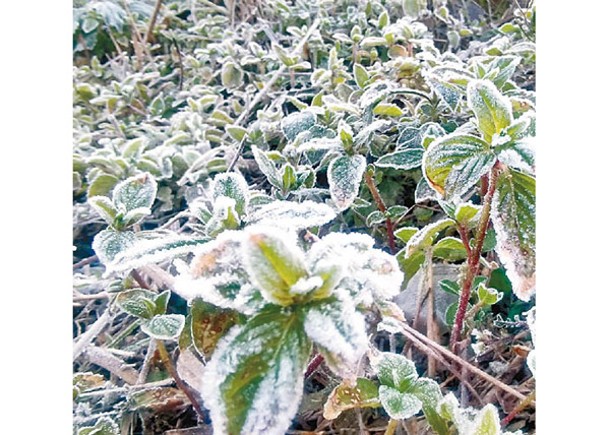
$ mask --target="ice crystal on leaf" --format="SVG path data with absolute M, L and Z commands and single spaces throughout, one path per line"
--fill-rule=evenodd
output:
M 329 166 L 328 171 L 328 181 L 331 196 L 339 211 L 347 209 L 353 202 L 358 194 L 360 185 L 366 165 L 366 159 L 361 155 L 354 155 L 352 156 L 342 156 L 332 161 Z
M 286 229 L 298 230 L 323 225 L 335 218 L 336 214 L 333 209 L 325 204 L 309 201 L 298 202 L 288 201 L 275 201 L 258 208 L 248 216 L 248 222 L 257 224 L 279 226 Z

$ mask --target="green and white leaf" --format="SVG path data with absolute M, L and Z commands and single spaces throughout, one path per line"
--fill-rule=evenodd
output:
M 353 202 L 357 196 L 366 165 L 366 159 L 361 155 L 355 155 L 351 156 L 342 156 L 337 158 L 330 163 L 328 170 L 328 179 L 330 194 L 339 211 L 347 209 Z
M 262 173 L 266 176 L 269 182 L 276 188 L 281 189 L 282 187 L 282 182 L 281 177 L 276 167 L 274 162 L 268 157 L 266 153 L 255 146 L 252 146 L 252 152 L 255 160 L 257 164 Z
M 423 148 L 412 148 L 403 150 L 392 153 L 386 154 L 380 158 L 374 164 L 379 167 L 388 167 L 396 169 L 407 170 L 413 169 L 421 166 L 424 150 Z
M 323 415 L 326 420 L 335 420 L 342 412 L 350 409 L 373 408 L 381 406 L 378 396 L 378 385 L 372 381 L 366 378 L 357 378 L 354 385 L 345 381 L 333 389 L 323 407 Z
M 467 258 L 467 252 L 463 243 L 460 239 L 453 237 L 445 237 L 437 242 L 433 247 L 433 256 L 448 261 L 456 261 L 463 260 Z
M 118 253 L 112 262 L 106 265 L 108 271 L 114 271 L 118 272 L 136 268 L 149 264 L 162 262 L 195 251 L 210 240 L 206 238 L 196 237 L 170 236 L 156 239 L 139 239 L 127 249 Z
M 292 312 L 276 306 L 269 306 L 253 318 L 244 326 L 233 327 L 218 345 L 210 362 L 205 370 L 200 391 L 206 406 L 210 411 L 214 432 L 220 433 L 262 435 L 282 435 L 287 431 L 296 412 L 303 393 L 303 376 L 312 346 L 304 333 L 300 318 Z
M 120 431 L 119 426 L 110 418 L 106 416 L 100 416 L 97 420 L 93 426 L 89 426 L 80 428 L 77 433 L 79 435 L 119 435 Z
M 134 316 L 146 319 L 151 319 L 156 313 L 155 299 L 157 294 L 148 290 L 137 288 L 139 289 L 131 289 L 120 292 L 117 296 L 116 301 L 116 305 L 122 310 Z
M 154 339 L 165 340 L 177 340 L 183 329 L 185 324 L 185 318 L 183 315 L 175 314 L 165 314 L 163 315 L 157 315 L 152 318 L 148 322 L 142 323 L 141 327 L 142 331 Z
M 461 203 L 457 205 L 454 215 L 455 219 L 458 223 L 466 228 L 473 228 L 477 224 L 479 217 L 481 206 L 473 204 L 470 201 L 465 203 Z
M 420 230 L 416 227 L 404 227 L 395 231 L 394 234 L 398 239 L 405 243 L 409 243 L 407 242 Z
M 410 238 L 406 246 L 406 255 L 409 256 L 413 255 L 416 251 L 422 251 L 429 247 L 431 247 L 438 234 L 445 229 L 454 225 L 455 221 L 449 218 L 445 218 L 425 226 Z
M 356 311 L 355 307 L 349 296 L 343 295 L 307 304 L 302 310 L 304 328 L 307 335 L 317 346 L 320 352 L 324 357 L 326 363 L 333 372 L 342 377 L 351 377 L 355 372 L 358 361 L 365 353 L 368 347 L 368 343 L 365 320 L 363 315 Z
M 478 123 L 478 128 L 482 133 L 485 140 L 490 143 L 494 135 L 499 133 L 505 128 L 509 126 L 513 120 L 510 100 L 502 94 L 493 83 L 487 80 L 474 80 L 469 83 L 467 89 L 467 95 L 468 105 L 475 115 Z
M 247 182 L 241 174 L 236 172 L 218 174 L 214 177 L 212 185 L 212 197 L 214 201 L 223 196 L 231 198 L 235 201 L 235 208 L 239 216 L 244 216 L 249 203 L 250 194 Z
M 407 393 L 403 393 L 395 389 L 382 384 L 379 388 L 379 399 L 383 407 L 392 419 L 398 420 L 410 418 L 418 413 L 422 408 L 422 402 L 414 395 Z
M 418 378 L 418 374 L 415 367 L 414 362 L 408 359 L 402 355 L 388 352 L 381 352 L 380 354 L 371 358 L 371 367 L 377 375 L 380 384 L 391 388 L 402 393 L 410 391 L 414 386 Z
M 120 253 L 124 252 L 133 246 L 136 241 L 136 236 L 134 232 L 130 231 L 123 231 L 119 232 L 112 229 L 101 230 L 98 234 L 95 235 L 92 243 L 92 247 L 102 264 L 110 266 L 110 264 Z M 108 273 L 111 269 L 111 266 L 107 271 Z
M 283 118 L 281 122 L 281 127 L 284 134 L 289 141 L 293 141 L 300 133 L 310 130 L 316 123 L 316 118 L 315 114 L 308 111 L 301 112 L 295 112 Z
M 105 220 L 108 225 L 112 225 L 116 216 L 117 211 L 113 204 L 108 197 L 102 196 L 94 196 L 87 199 L 90 206 Z
M 513 170 L 507 170 L 498 175 L 496 192 L 492 199 L 491 214 L 491 219 L 496 232 L 497 244 L 495 248 L 501 262 L 505 266 L 507 275 L 511 282 L 513 290 L 517 297 L 527 302 L 535 291 L 535 279 L 536 227 L 535 223 L 536 183 L 535 179 L 529 175 Z
M 423 171 L 428 184 L 445 198 L 450 198 L 464 194 L 467 190 L 477 183 L 479 179 L 490 171 L 496 161 L 496 157 L 489 144 L 477 137 L 458 133 L 454 133 L 435 140 L 424 153 L 423 160 Z
M 155 199 L 157 191 L 157 183 L 154 177 L 148 173 L 145 173 L 129 178 L 123 181 L 116 186 L 113 191 L 113 202 L 117 210 L 126 213 L 132 210 L 143 208 L 151 208 Z
M 272 303 L 284 306 L 292 305 L 295 297 L 291 292 L 292 287 L 302 278 L 308 277 L 304 253 L 297 246 L 295 238 L 292 234 L 283 232 L 271 227 L 252 227 L 247 230 L 243 245 L 243 252 L 244 264 L 251 280 L 260 291 L 265 299 Z
M 284 201 L 274 201 L 258 208 L 248 216 L 248 223 L 275 226 L 296 231 L 304 229 L 323 225 L 331 221 L 336 217 L 336 213 L 332 208 L 325 204 L 307 200 L 302 202 Z
M 212 237 L 216 236 L 225 230 L 234 230 L 239 228 L 241 224 L 241 220 L 236 209 L 236 201 L 232 198 L 221 196 L 215 199 L 212 215 L 205 227 L 205 230 L 208 236 Z

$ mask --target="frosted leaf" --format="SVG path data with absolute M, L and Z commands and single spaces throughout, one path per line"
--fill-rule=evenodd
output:
M 359 100 L 359 104 L 360 108 L 364 109 L 368 108 L 389 95 L 393 91 L 399 87 L 395 82 L 384 80 L 379 80 L 369 85 L 365 91 L 361 96 Z
M 144 173 L 124 180 L 114 188 L 112 196 L 116 209 L 124 213 L 139 208 L 151 208 L 156 196 L 157 190 L 157 183 L 153 176 L 147 173 Z
M 518 142 L 510 144 L 510 146 L 502 150 L 498 155 L 499 160 L 506 165 L 514 169 L 517 169 L 532 175 L 535 170 L 535 151 L 531 146 L 531 142 L 528 140 L 519 140 Z
M 513 120 L 511 107 L 511 103 L 507 97 L 503 96 L 494 84 L 487 80 L 474 80 L 469 83 L 467 89 L 467 95 L 468 105 L 475 115 L 478 122 L 478 126 L 484 137 L 487 142 L 491 141 L 493 135 L 500 133 L 504 128 L 509 126 Z
M 219 433 L 244 433 L 254 435 L 283 435 L 289 427 L 292 419 L 297 412 L 303 389 L 303 376 L 312 346 L 302 330 L 302 325 L 295 314 L 275 306 L 264 309 L 244 326 L 233 327 L 219 342 L 210 362 L 206 367 L 199 390 L 210 413 L 214 429 Z
M 463 243 L 460 239 L 453 237 L 445 237 L 436 243 L 433 247 L 433 256 L 444 260 L 453 262 L 456 261 L 463 260 L 467 258 L 467 252 Z
M 152 239 L 144 240 L 138 240 L 129 248 L 119 253 L 112 262 L 107 265 L 107 270 L 112 271 L 123 271 L 143 266 L 148 264 L 161 262 L 185 254 L 192 252 L 209 240 L 206 238 L 199 238 L 176 236 L 172 236 L 165 238 Z
M 422 408 L 427 421 L 436 432 L 440 434 L 445 434 L 449 433 L 448 426 L 446 422 L 439 414 L 437 410 L 438 405 L 443 397 L 440 387 L 437 382 L 429 378 L 418 378 L 411 392 L 422 402 Z
M 465 203 L 461 203 L 456 207 L 454 216 L 456 221 L 467 228 L 471 228 L 478 222 L 481 206 L 473 204 L 470 201 Z
M 261 150 L 256 146 L 252 146 L 252 152 L 255 160 L 260 170 L 267 178 L 270 183 L 276 188 L 281 189 L 282 185 L 281 178 L 277 169 L 274 162 L 267 156 L 265 152 Z
M 374 241 L 370 236 L 354 233 L 349 234 L 333 233 L 326 236 L 312 246 L 307 255 L 308 263 L 312 270 L 319 270 L 321 264 L 337 265 L 341 268 L 343 277 L 337 286 L 349 291 L 357 303 L 371 304 L 374 299 L 390 299 L 398 294 L 403 280 L 403 275 L 395 258 L 389 254 L 377 249 L 373 249 Z
M 422 408 L 422 403 L 415 395 L 400 392 L 393 388 L 383 385 L 379 386 L 379 398 L 382 405 L 391 418 L 397 420 L 409 418 L 417 414 Z
M 501 89 L 512 76 L 516 70 L 522 59 L 520 56 L 507 55 L 503 56 L 493 56 L 489 58 L 490 60 L 485 66 L 488 71 L 498 70 L 498 72 L 492 80 L 495 85 L 500 89 Z
M 323 412 L 323 417 L 328 420 L 336 419 L 343 411 L 356 408 L 358 409 L 371 407 L 374 408 L 381 406 L 378 397 L 378 386 L 373 382 L 365 378 L 357 378 L 354 385 L 344 382 L 333 389 L 324 405 Z
M 183 329 L 185 324 L 185 318 L 183 315 L 173 314 L 165 314 L 155 316 L 147 322 L 142 323 L 141 327 L 142 331 L 154 339 L 163 340 L 177 340 Z
M 323 95 L 322 98 L 323 105 L 331 112 L 347 112 L 359 116 L 360 114 L 358 107 L 353 104 L 340 100 L 332 95 Z
M 236 201 L 232 198 L 221 196 L 215 199 L 212 215 L 205 227 L 205 232 L 211 237 L 213 237 L 225 230 L 234 230 L 240 227 L 241 221 L 236 209 Z
M 348 296 L 337 299 L 326 299 L 317 303 L 308 304 L 304 309 L 304 328 L 307 335 L 318 347 L 319 351 L 324 357 L 327 365 L 336 374 L 343 377 L 351 377 L 355 371 L 358 360 L 363 356 L 368 347 L 368 343 L 364 316 L 358 312 Z
M 248 184 L 244 177 L 239 173 L 232 172 L 230 173 L 224 173 L 215 176 L 211 188 L 213 200 L 217 200 L 220 197 L 227 197 L 233 199 L 235 202 L 235 209 L 240 216 L 244 215 L 245 211 L 248 206 L 250 197 Z
M 137 223 L 138 223 L 145 217 L 152 213 L 151 208 L 142 207 L 130 210 L 122 218 L 122 227 L 128 227 Z
M 496 233 L 497 244 L 495 249 L 501 262 L 506 267 L 506 273 L 512 284 L 513 291 L 518 298 L 527 302 L 535 291 L 535 188 L 536 184 L 535 179 L 530 176 L 520 172 L 509 170 L 500 174 L 497 181 L 497 188 L 492 200 L 491 217 Z
M 190 324 L 190 332 L 195 350 L 204 358 L 209 359 L 215 349 L 218 342 L 221 338 L 230 328 L 236 324 L 239 318 L 238 314 L 232 310 L 221 309 L 213 305 L 206 302 L 200 298 L 196 298 L 191 302 L 190 314 L 192 318 Z
M 137 288 L 139 289 L 129 289 L 119 293 L 116 299 L 116 304 L 119 308 L 127 313 L 140 318 L 149 319 L 154 316 L 156 309 L 154 301 L 157 295 L 155 292 Z
M 354 138 L 354 143 L 359 146 L 368 143 L 373 133 L 377 131 L 383 131 L 387 128 L 392 125 L 392 122 L 387 120 L 375 120 L 360 130 Z
M 400 392 L 408 392 L 414 387 L 415 383 L 418 378 L 418 374 L 415 366 L 413 362 L 402 355 L 388 352 L 383 352 L 371 358 L 371 367 L 377 375 L 381 384 L 395 389 Z
M 432 69 L 423 76 L 430 86 L 450 108 L 453 112 L 456 110 L 459 103 L 466 90 L 467 83 L 475 78 L 474 76 L 459 65 L 443 64 L 443 65 Z
M 439 138 L 428 147 L 423 157 L 423 171 L 428 184 L 447 199 L 464 194 L 467 190 L 477 183 L 479 179 L 490 171 L 496 161 L 496 156 L 490 148 L 489 144 L 477 137 L 458 133 L 453 133 Z
M 470 433 L 473 435 L 501 435 L 501 427 L 498 412 L 496 408 L 492 404 L 488 404 L 479 412 L 473 424 L 473 429 Z
M 281 122 L 281 127 L 284 134 L 289 141 L 293 141 L 301 133 L 308 130 L 316 124 L 316 116 L 312 113 L 306 111 L 300 112 L 293 113 L 283 118 Z
M 78 430 L 77 435 L 119 435 L 120 431 L 119 426 L 110 418 L 106 416 L 100 416 L 97 420 L 93 426 L 89 426 L 83 427 Z
M 419 203 L 430 200 L 435 201 L 439 200 L 441 197 L 439 193 L 430 186 L 425 177 L 422 177 L 417 184 L 415 191 L 415 203 L 419 204 Z
M 349 207 L 357 196 L 359 192 L 360 185 L 366 165 L 366 160 L 364 156 L 360 155 L 355 155 L 351 156 L 341 156 L 331 162 L 328 168 L 328 179 L 330 194 L 339 211 L 343 211 Z
M 108 225 L 112 225 L 116 216 L 117 211 L 112 203 L 108 197 L 102 196 L 94 196 L 87 199 L 90 206 L 105 220 Z
M 302 278 L 308 276 L 304 254 L 297 246 L 293 235 L 270 227 L 260 227 L 256 226 L 247 229 L 243 245 L 243 255 L 245 267 L 251 280 L 261 292 L 264 298 L 272 303 L 286 306 L 294 303 L 294 297 L 290 293 L 290 288 Z
M 289 201 L 276 201 L 262 206 L 248 216 L 248 222 L 253 223 L 276 226 L 297 231 L 303 229 L 324 225 L 336 217 L 334 210 L 325 204 L 308 201 L 304 201 L 301 203 Z
M 396 169 L 407 170 L 413 169 L 419 167 L 421 164 L 424 150 L 421 148 L 412 148 L 405 150 L 387 154 L 378 159 L 375 165 L 379 167 L 388 167 Z
M 136 236 L 134 232 L 130 231 L 123 231 L 119 232 L 111 229 L 101 230 L 98 234 L 95 235 L 92 243 L 92 247 L 99 259 L 104 265 L 109 265 L 118 254 L 126 250 L 134 245 L 136 240 Z
M 451 219 L 445 218 L 427 225 L 421 229 L 414 235 L 409 240 L 405 248 L 407 256 L 410 256 L 419 251 L 425 250 L 426 248 L 431 247 L 435 239 L 440 232 L 449 227 L 453 226 L 455 222 Z

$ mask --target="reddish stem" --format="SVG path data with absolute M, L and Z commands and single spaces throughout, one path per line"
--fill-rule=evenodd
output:
M 309 378 L 317 369 L 321 364 L 324 360 L 324 358 L 321 354 L 317 353 L 309 363 L 305 372 L 305 379 Z
M 387 213 L 387 208 L 374 183 L 372 176 L 366 171 L 364 175 L 365 182 L 368 187 L 379 210 L 383 213 Z M 386 226 L 388 241 L 389 248 L 391 254 L 395 254 L 396 250 L 394 234 L 394 228 L 393 223 L 388 216 L 386 219 Z
M 450 347 L 454 353 L 457 353 L 456 344 L 460 338 L 471 292 L 471 289 L 474 278 L 478 272 L 483 244 L 487 231 L 490 220 L 490 216 L 491 202 L 496 188 L 496 184 L 499 170 L 499 166 L 495 165 L 492 170 L 489 179 L 489 185 L 485 196 L 480 219 L 476 234 L 475 242 L 473 250 L 468 251 L 467 270 L 466 275 L 463 281 L 458 308 L 450 340 Z M 468 244 L 467 237 L 465 237 L 464 244 Z M 464 235 L 460 232 L 462 240 Z
M 533 391 L 516 406 L 501 422 L 501 425 L 504 427 L 508 425 L 514 418 L 526 408 L 535 400 L 536 393 L 537 392 Z

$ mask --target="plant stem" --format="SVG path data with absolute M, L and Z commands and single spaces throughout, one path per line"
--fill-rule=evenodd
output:
M 372 195 L 379 210 L 383 213 L 387 213 L 387 208 L 381 196 L 380 195 L 372 177 L 368 172 L 365 172 L 364 175 L 365 182 L 369 189 Z M 391 254 L 395 254 L 396 250 L 394 234 L 394 228 L 393 223 L 389 217 L 386 217 L 386 223 L 387 235 L 390 252 Z
M 311 376 L 324 360 L 324 358 L 321 354 L 317 353 L 309 363 L 306 370 L 304 375 L 305 379 L 306 379 Z
M 385 429 L 384 435 L 393 435 L 398 425 L 398 420 L 392 419 L 390 419 L 387 426 L 386 431 Z
M 161 359 L 166 368 L 174 379 L 178 387 L 183 391 L 190 401 L 197 414 L 199 419 L 203 420 L 204 416 L 204 412 L 189 386 L 185 384 L 183 380 L 180 377 L 168 353 L 163 341 L 156 339 L 156 345 Z
M 492 199 L 495 191 L 499 168 L 497 164 L 491 171 L 488 188 L 484 200 L 480 220 L 478 226 L 473 250 L 468 252 L 468 258 L 467 262 L 468 266 L 466 274 L 462 286 L 458 308 L 453 329 L 451 333 L 450 344 L 451 350 L 456 353 L 456 345 L 461 336 L 463 324 L 471 292 L 472 283 L 474 278 L 478 272 L 483 244 L 487 231 L 490 220 L 490 212 Z M 469 244 L 468 240 L 464 240 L 464 244 Z
M 162 0 L 157 0 L 155 4 L 154 8 L 145 37 L 144 41 L 148 43 L 152 42 L 152 33 L 159 13 L 161 8 Z
M 501 422 L 501 425 L 505 427 L 507 425 L 521 412 L 527 407 L 534 401 L 536 397 L 536 392 L 534 389 L 531 393 L 516 406 Z

